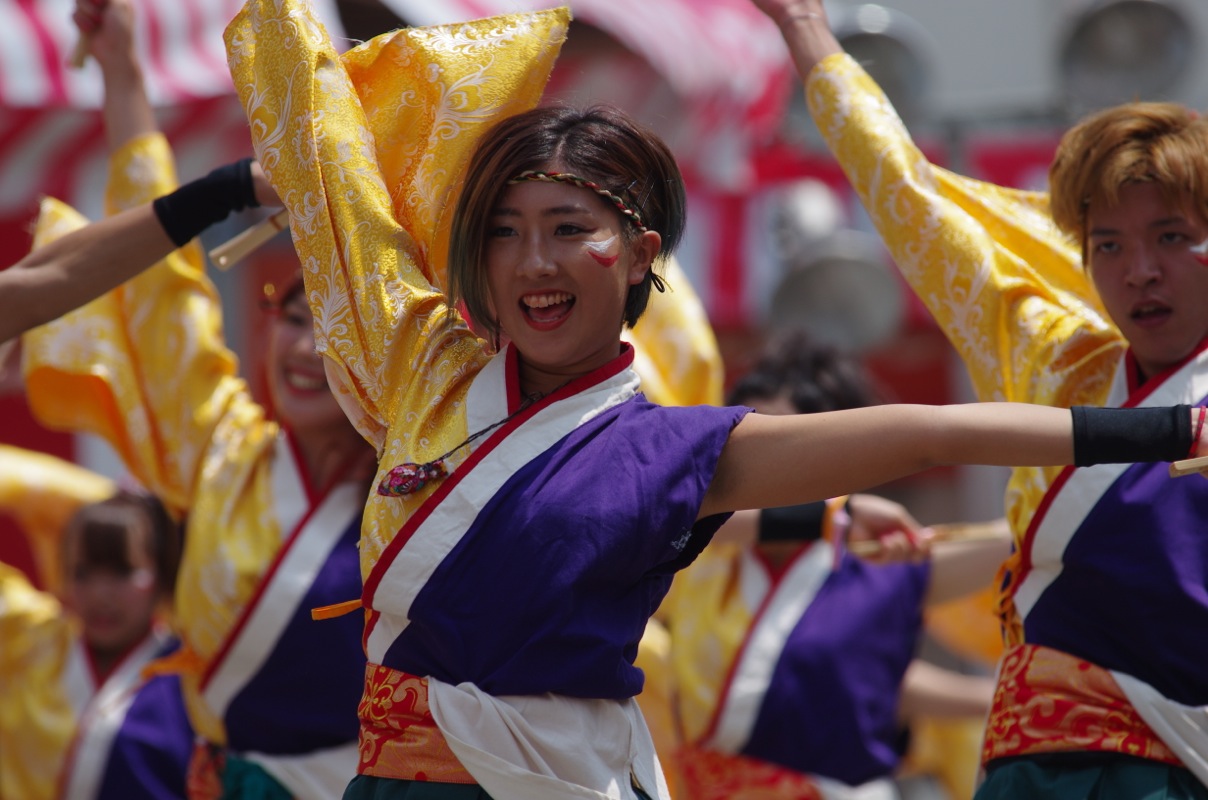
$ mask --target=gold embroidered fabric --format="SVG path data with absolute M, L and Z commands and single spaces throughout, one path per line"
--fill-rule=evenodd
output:
M 51 800 L 56 797 L 56 781 L 62 769 L 76 726 L 76 711 L 66 695 L 61 679 L 78 633 L 77 628 L 53 596 L 35 589 L 23 572 L 0 562 L 0 685 L 6 687 L 0 693 L 0 798 Z
M 707 547 L 691 566 L 677 574 L 670 591 L 660 607 L 657 617 L 666 622 L 673 636 L 672 659 L 677 692 L 676 704 L 686 742 L 697 742 L 707 733 L 728 678 L 731 666 L 745 641 L 759 609 L 741 592 L 741 577 L 744 549 L 737 544 L 715 543 Z
M 117 488 L 112 480 L 54 456 L 7 445 L 0 445 L 0 510 L 14 518 L 25 536 L 34 558 L 39 581 L 52 592 L 61 590 L 62 572 L 60 553 L 61 535 L 71 517 L 84 505 L 106 499 L 114 494 Z
M 634 368 L 641 377 L 641 390 L 651 402 L 667 406 L 720 405 L 723 401 L 724 369 L 717 342 L 703 305 L 678 261 L 672 257 L 661 271 L 669 288 L 663 293 L 652 291 L 647 309 L 632 330 L 626 329 L 623 334 L 635 347 Z
M 277 427 L 252 398 L 223 339 L 219 299 L 201 268 L 201 254 L 193 242 L 138 277 L 88 305 L 24 336 L 26 384 L 31 407 L 43 423 L 55 428 L 100 434 L 119 452 L 128 470 L 178 517 L 188 514 L 185 545 L 175 600 L 175 623 L 196 664 L 206 664 L 219 650 L 280 548 L 282 535 L 272 511 L 270 470 Z M 144 203 L 176 187 L 169 144 L 158 133 L 133 139 L 112 156 L 107 199 L 113 211 Z M 35 233 L 35 247 L 87 222 L 78 213 L 56 200 L 44 201 Z M 182 675 L 193 726 L 215 743 L 225 740 L 220 721 L 209 713 L 196 691 L 197 674 Z
M 1127 343 L 1107 316 L 1081 263 L 1079 248 L 1058 232 L 1049 215 L 1047 194 L 1010 189 L 960 176 L 928 163 L 875 83 L 851 57 L 838 53 L 822 61 L 807 78 L 806 97 L 816 121 L 904 275 L 957 349 L 968 369 L 978 397 L 984 401 L 1021 401 L 1061 407 L 1103 404 Z M 1018 544 L 1059 468 L 1020 468 L 1013 471 L 1006 494 L 1007 515 Z M 1010 608 L 1010 639 L 1018 642 L 1022 633 Z
M 76 728 L 77 714 L 66 694 L 62 678 L 72 648 L 79 635 L 78 627 L 51 592 L 39 591 L 18 569 L 0 562 L 0 685 L 6 688 L 0 692 L 0 798 L 27 798 L 31 800 L 50 800 L 56 796 L 56 783 Z M 116 488 L 111 480 L 46 454 L 0 445 L 0 509 L 14 517 L 28 538 L 36 559 L 40 579 L 49 587 L 61 586 L 60 535 L 69 518 L 83 505 L 110 497 Z
M 294 0 L 251 0 L 227 28 L 226 41 L 233 80 L 248 115 L 257 156 L 290 212 L 290 224 L 315 320 L 316 348 L 326 356 L 330 385 L 354 424 L 376 448 L 384 470 L 407 461 L 421 462 L 446 452 L 465 439 L 464 398 L 470 381 L 488 358 L 484 344 L 447 304 L 442 291 L 449 225 L 456 189 L 471 150 L 491 123 L 536 105 L 565 36 L 570 17 L 566 8 L 384 34 L 341 56 L 305 4 Z M 362 575 L 366 575 L 406 518 L 433 491 L 431 487 L 403 498 L 369 498 L 361 542 Z

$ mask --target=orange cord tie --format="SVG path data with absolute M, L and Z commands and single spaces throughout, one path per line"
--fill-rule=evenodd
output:
M 184 674 L 201 674 L 207 666 L 207 661 L 193 649 L 182 645 L 178 650 L 165 656 L 154 660 L 145 665 L 141 671 L 142 678 L 147 679 L 161 675 Z
M 362 599 L 357 599 L 315 608 L 311 610 L 311 619 L 317 621 L 336 618 L 355 611 L 362 608 Z

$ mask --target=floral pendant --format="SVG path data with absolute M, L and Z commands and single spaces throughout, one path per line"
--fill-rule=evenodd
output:
M 414 493 L 424 488 L 428 483 L 442 479 L 449 474 L 442 458 L 421 464 L 409 462 L 397 466 L 391 469 L 379 484 L 376 491 L 379 496 L 397 497 Z

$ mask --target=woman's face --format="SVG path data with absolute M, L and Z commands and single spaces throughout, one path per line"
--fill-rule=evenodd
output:
M 276 312 L 269 333 L 269 350 L 266 362 L 268 388 L 277 418 L 296 435 L 305 436 L 312 432 L 320 433 L 350 427 L 346 417 L 329 389 L 322 359 L 315 351 L 312 314 L 302 293 L 294 292 Z
M 67 581 L 67 604 L 81 621 L 84 640 L 94 652 L 113 657 L 124 654 L 149 634 L 159 597 L 156 567 L 149 553 L 148 530 L 141 526 L 131 528 L 126 536 L 126 568 L 111 564 L 89 564 L 84 557 L 79 531 L 69 532 L 65 541 L 64 564 Z
M 600 367 L 617 356 L 626 299 L 630 287 L 642 281 L 659 249 L 659 235 L 649 231 L 625 242 L 626 222 L 604 199 L 591 190 L 568 184 L 530 181 L 508 186 L 488 221 L 485 250 L 491 304 L 501 329 L 519 351 L 527 371 L 528 391 L 549 391 L 562 383 Z

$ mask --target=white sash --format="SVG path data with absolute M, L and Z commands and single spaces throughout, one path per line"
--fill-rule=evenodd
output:
M 1036 525 L 1030 551 L 1032 567 L 1015 594 L 1014 602 L 1020 616 L 1025 619 L 1044 591 L 1061 573 L 1063 553 L 1074 533 L 1104 494 L 1130 465 L 1100 465 L 1095 467 L 1072 470 L 1064 484 L 1052 488 L 1053 501 Z M 1165 698 L 1155 688 L 1125 673 L 1111 671 L 1112 675 L 1131 704 L 1155 733 L 1182 761 L 1202 783 L 1208 786 L 1208 706 L 1190 707 Z M 1197 403 L 1208 395 L 1208 351 L 1204 351 L 1172 374 L 1138 403 L 1136 407 L 1155 407 Z M 1118 406 L 1128 401 L 1126 370 L 1122 361 L 1115 374 L 1107 405 Z
M 647 794 L 658 800 L 670 800 L 670 794 L 647 727 L 635 700 L 589 700 L 554 695 L 494 697 L 468 682 L 455 686 L 429 678 L 429 708 L 455 756 L 490 796 L 497 798 L 523 798 L 527 800 L 632 800 L 635 796 L 629 784 L 633 779 Z
M 1046 500 L 1051 500 L 1046 510 L 1042 507 L 1032 525 L 1035 529 L 1029 545 L 1030 569 L 1015 593 L 1014 602 L 1017 611 L 1024 620 L 1047 588 L 1060 576 L 1063 566 L 1063 554 L 1074 534 L 1104 495 L 1131 465 L 1125 464 L 1108 464 L 1084 468 L 1069 468 L 1049 491 Z M 1208 351 L 1204 351 L 1170 376 L 1137 403 L 1136 407 L 1155 407 L 1197 403 L 1208 394 Z M 1127 401 L 1126 370 L 1122 361 L 1115 374 L 1107 402 L 1107 406 L 1118 406 Z
M 246 684 L 263 666 L 350 523 L 363 511 L 364 487 L 357 481 L 337 485 L 312 508 L 288 439 L 283 435 L 278 438 L 272 476 L 274 512 L 280 530 L 289 533 L 276 566 L 266 576 L 260 593 L 244 612 L 221 659 L 216 662 L 202 690 L 203 697 L 215 714 L 223 718 L 229 705 Z M 287 756 L 244 753 L 240 755 L 262 766 L 293 794 L 301 798 L 339 797 L 356 770 L 357 750 L 355 742 L 332 749 Z
M 1163 697 L 1154 687 L 1123 673 L 1112 671 L 1112 675 L 1133 707 L 1155 733 L 1180 759 L 1202 784 L 1208 787 L 1208 706 L 1192 707 L 1181 704 Z
M 114 740 L 124 722 L 127 712 L 143 682 L 141 675 L 143 668 L 154 658 L 170 637 L 165 630 L 155 629 L 130 653 L 125 657 L 87 704 L 80 715 L 74 740 L 64 767 L 63 797 L 78 800 L 97 797 L 106 771 Z
M 437 568 L 461 540 L 482 509 L 517 471 L 593 417 L 635 396 L 639 383 L 636 373 L 627 368 L 578 393 L 549 404 L 529 416 L 509 435 L 504 429 L 494 432 L 474 447 L 474 452 L 482 451 L 482 458 L 472 465 L 463 464 L 444 479 L 442 499 L 430 498 L 415 515 L 422 518 L 400 550 L 383 558 L 374 569 L 373 586 L 366 589 L 365 604 L 376 612 L 370 620 L 366 647 L 369 663 L 382 663 L 387 650 L 408 625 L 411 604 Z M 508 417 L 506 401 L 506 352 L 495 356 L 476 377 L 467 394 L 467 419 L 473 432 Z
M 429 704 L 434 719 L 456 757 L 492 797 L 534 800 L 632 798 L 631 780 L 660 800 L 671 800 L 651 737 L 635 701 L 589 700 L 550 695 L 515 697 L 493 697 L 468 682 L 455 686 L 429 677 Z M 639 378 L 628 366 L 583 390 L 539 408 L 510 433 L 502 428 L 475 447 L 476 463 L 462 465 L 445 478 L 445 494 L 430 499 L 417 514 L 420 520 L 398 552 L 378 563 L 378 579 L 364 599 L 375 612 L 367 638 L 369 661 L 380 664 L 388 647 L 406 627 L 412 602 L 440 563 L 453 550 L 485 506 L 513 474 L 590 419 L 632 398 L 638 392 Z M 507 418 L 507 352 L 494 357 L 475 379 L 467 395 L 467 430 L 476 431 Z
M 212 668 L 202 691 L 207 703 L 217 716 L 224 716 L 229 704 L 267 659 L 333 550 L 363 506 L 363 486 L 354 482 L 342 483 L 333 488 L 314 508 L 308 508 L 307 496 L 290 447 L 283 436 L 278 439 L 273 470 L 274 512 L 282 531 L 291 531 L 277 564 L 266 577 L 259 594 L 244 612 L 243 617 L 234 630 L 223 656 Z
M 793 561 L 780 583 L 773 589 L 753 623 L 751 631 L 737 657 L 737 665 L 723 690 L 716 724 L 701 746 L 728 754 L 738 754 L 749 740 L 784 646 L 806 610 L 832 571 L 835 551 L 829 542 L 820 539 Z M 751 568 L 760 568 L 753 557 L 743 554 L 744 584 Z M 765 582 L 768 578 L 759 570 Z

